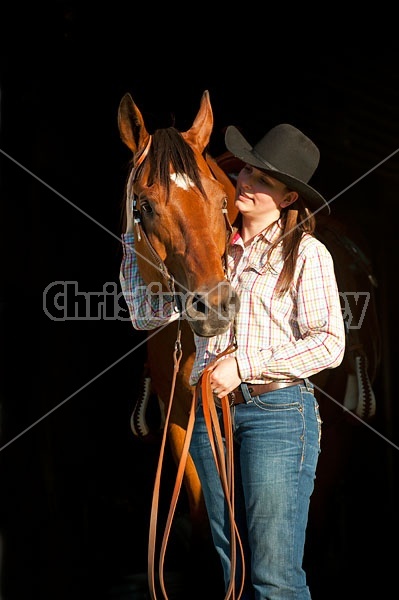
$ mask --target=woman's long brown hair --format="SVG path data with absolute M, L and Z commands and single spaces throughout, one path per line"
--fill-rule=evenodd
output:
M 277 290 L 281 295 L 289 290 L 293 280 L 300 242 L 304 232 L 313 235 L 316 227 L 316 220 L 314 215 L 305 205 L 300 196 L 293 205 L 282 210 L 280 215 L 281 233 L 278 238 L 271 246 L 268 253 L 269 260 L 273 251 L 282 240 L 282 252 L 284 264 L 277 283 Z
M 276 247 L 282 242 L 282 252 L 284 264 L 278 280 L 276 288 L 278 293 L 282 294 L 286 293 L 290 289 L 294 275 L 300 242 L 304 233 L 313 235 L 316 227 L 316 219 L 314 215 L 305 205 L 301 197 L 299 197 L 294 204 L 286 208 L 282 209 L 279 219 L 281 227 L 280 234 L 268 250 L 267 257 L 268 262 L 271 262 L 271 256 Z M 241 215 L 239 212 L 233 224 L 234 228 L 240 229 L 241 223 Z M 271 223 L 265 232 L 267 232 L 276 223 Z

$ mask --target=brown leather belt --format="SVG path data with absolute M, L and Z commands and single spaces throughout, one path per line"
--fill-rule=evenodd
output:
M 280 389 L 289 387 L 300 384 L 305 385 L 304 379 L 297 379 L 292 381 L 280 382 L 273 382 L 265 384 L 252 384 L 250 383 L 246 384 L 248 387 L 248 391 L 252 397 L 254 397 L 273 391 Z M 246 402 L 246 401 L 239 386 L 232 391 L 228 395 L 230 402 L 230 406 L 232 406 Z M 215 396 L 215 402 L 218 406 L 218 399 L 220 404 L 220 399 Z

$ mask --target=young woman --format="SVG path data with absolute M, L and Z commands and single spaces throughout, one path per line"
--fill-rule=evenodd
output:
M 214 362 L 211 380 L 212 391 L 219 399 L 229 394 L 232 404 L 231 415 L 235 446 L 235 516 L 246 553 L 245 564 L 247 579 L 242 600 L 310 600 L 310 594 L 302 564 L 309 507 L 320 449 L 321 421 L 310 377 L 322 370 L 336 367 L 342 362 L 345 346 L 345 331 L 332 258 L 325 246 L 313 236 L 317 211 L 329 212 L 328 203 L 308 183 L 318 166 L 319 150 L 311 140 L 291 124 L 281 124 L 271 129 L 253 148 L 235 127 L 227 127 L 226 148 L 245 164 L 237 177 L 235 202 L 239 213 L 229 248 L 228 264 L 229 280 L 239 294 L 241 306 L 233 328 L 238 350 L 216 362 L 217 356 L 232 342 L 233 330 L 211 338 L 196 337 L 196 355 L 190 382 L 197 385 L 206 366 Z M 197 410 L 190 450 L 201 480 L 215 547 L 220 557 L 227 589 L 231 576 L 229 515 L 209 439 L 200 400 Z M 138 276 L 133 253 L 124 255 L 121 272 L 123 294 L 132 298 L 132 287 Z M 133 325 L 146 299 L 136 295 L 130 307 Z

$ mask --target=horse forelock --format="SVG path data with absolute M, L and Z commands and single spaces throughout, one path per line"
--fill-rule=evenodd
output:
M 171 179 L 170 166 L 175 175 L 174 181 L 184 180 L 185 181 L 190 180 L 197 189 L 205 196 L 205 191 L 202 184 L 200 176 L 200 172 L 193 149 L 186 142 L 179 131 L 173 127 L 156 130 L 153 135 L 152 143 L 148 157 L 150 167 L 148 177 L 148 184 L 150 185 L 155 183 L 160 185 L 166 190 L 166 198 L 169 197 Z

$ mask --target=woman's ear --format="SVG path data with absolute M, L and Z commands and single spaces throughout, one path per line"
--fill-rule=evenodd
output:
M 298 193 L 294 191 L 289 191 L 285 196 L 283 200 L 280 205 L 281 208 L 285 208 L 292 204 L 298 199 L 299 195 Z

